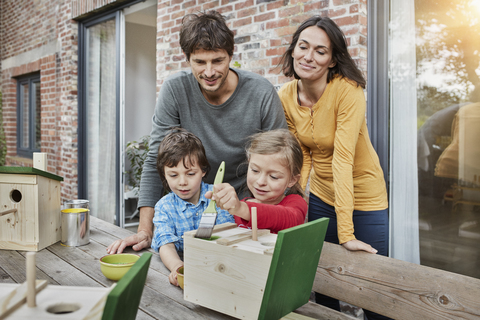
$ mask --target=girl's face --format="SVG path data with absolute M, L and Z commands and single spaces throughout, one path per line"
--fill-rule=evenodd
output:
M 293 186 L 297 182 L 298 178 L 292 177 L 289 169 L 283 164 L 281 155 L 279 153 L 266 155 L 256 154 L 252 153 L 250 157 L 247 176 L 247 185 L 254 198 L 265 204 L 278 204 L 284 197 L 284 193 L 286 189 Z
M 315 81 L 321 79 L 326 82 L 329 68 L 335 66 L 335 63 L 332 59 L 332 51 L 330 39 L 324 30 L 316 26 L 311 26 L 302 31 L 292 54 L 292 58 L 294 59 L 294 69 L 298 76 L 303 80 Z
M 189 168 L 185 168 L 182 160 L 174 167 L 164 167 L 165 178 L 171 190 L 182 199 L 193 204 L 197 204 L 199 199 L 202 179 L 205 174 L 194 160 Z M 189 161 L 184 162 L 188 165 Z

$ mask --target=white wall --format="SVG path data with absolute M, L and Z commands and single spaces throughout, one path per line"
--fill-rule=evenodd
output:
M 151 119 L 154 111 L 156 96 L 156 28 L 149 26 L 133 23 L 126 22 L 125 27 L 125 100 L 125 143 L 134 140 L 138 141 L 142 136 L 150 134 L 151 124 Z

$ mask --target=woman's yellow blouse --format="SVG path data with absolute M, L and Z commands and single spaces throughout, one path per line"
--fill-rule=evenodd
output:
M 278 92 L 283 105 L 289 129 L 300 141 L 304 155 L 304 163 L 301 174 L 301 185 L 305 189 L 313 165 L 313 171 L 310 178 L 310 192 L 314 194 L 328 204 L 334 206 L 336 211 L 338 236 L 340 244 L 355 239 L 352 217 L 353 210 L 367 211 L 382 210 L 388 208 L 388 203 L 385 183 L 378 157 L 370 141 L 365 119 L 366 105 L 363 89 L 350 81 L 336 77 L 327 86 L 321 98 L 312 108 L 299 106 L 297 98 L 297 79 L 284 85 Z

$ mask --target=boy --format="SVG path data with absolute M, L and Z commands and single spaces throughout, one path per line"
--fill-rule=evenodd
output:
M 171 271 L 169 278 L 171 284 L 178 286 L 176 271 L 179 267 L 183 266 L 183 262 L 180 258 L 177 251 L 183 252 L 183 233 L 198 228 L 203 212 L 211 201 L 205 198 L 205 192 L 213 190 L 213 185 L 206 184 L 201 180 L 208 174 L 210 167 L 203 145 L 199 138 L 181 128 L 176 128 L 166 135 L 159 147 L 157 159 L 157 167 L 164 189 L 170 192 L 156 203 L 153 222 L 155 226 L 155 230 L 151 246 L 155 251 L 159 251 L 160 257 L 165 266 Z M 218 209 L 216 224 L 234 222 L 234 217 L 224 210 Z

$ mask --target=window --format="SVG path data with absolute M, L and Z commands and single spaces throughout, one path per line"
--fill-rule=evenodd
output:
M 20 156 L 29 157 L 33 157 L 33 152 L 39 152 L 41 148 L 41 111 L 40 88 L 40 75 L 37 73 L 31 75 L 22 77 L 17 80 L 17 154 Z

